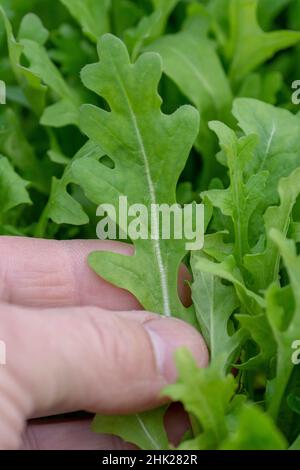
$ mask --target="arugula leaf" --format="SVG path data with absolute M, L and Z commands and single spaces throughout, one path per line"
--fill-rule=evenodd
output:
M 221 147 L 226 155 L 226 160 L 229 170 L 230 185 L 228 189 L 224 190 L 213 189 L 203 193 L 210 201 L 214 207 L 218 207 L 224 215 L 232 218 L 234 226 L 235 244 L 234 250 L 236 259 L 239 267 L 242 268 L 244 255 L 249 252 L 250 248 L 249 243 L 249 226 L 250 220 L 259 203 L 265 187 L 268 176 L 268 172 L 262 170 L 247 178 L 247 167 L 253 155 L 257 140 L 256 135 L 249 135 L 238 139 L 233 131 L 222 123 L 218 122 L 210 122 L 210 128 L 214 130 L 219 138 Z
M 281 201 L 279 206 L 269 206 L 264 216 L 265 230 L 267 237 L 267 242 L 265 250 L 261 253 L 246 255 L 244 259 L 246 268 L 251 272 L 254 280 L 254 286 L 256 291 L 262 290 L 266 289 L 269 285 L 277 280 L 279 271 L 280 256 L 277 245 L 270 239 L 269 235 L 272 229 L 276 229 L 286 235 L 289 228 L 292 210 L 300 193 L 300 168 L 297 168 L 290 176 L 281 179 L 279 183 L 278 193 Z
M 22 88 L 26 97 L 36 114 L 40 115 L 44 109 L 45 103 L 45 96 L 47 89 L 42 83 L 38 76 L 27 68 L 21 65 L 21 57 L 23 50 L 23 46 L 18 42 L 16 40 L 13 34 L 12 27 L 3 8 L 0 5 L 0 17 L 2 16 L 6 32 L 9 56 L 12 69 L 18 82 Z
M 168 438 L 165 430 L 163 421 L 166 410 L 166 406 L 155 410 L 126 417 L 122 416 L 115 416 L 111 417 L 105 416 L 97 416 L 93 423 L 93 430 L 98 433 L 115 434 L 119 436 L 127 442 L 136 444 L 140 449 L 149 450 L 164 450 L 168 449 Z
M 291 0 L 259 0 L 257 12 L 260 25 L 265 29 L 270 29 L 272 23 L 276 17 L 286 7 L 293 1 Z
M 300 450 L 300 434 L 289 448 L 289 450 Z
M 261 29 L 257 21 L 256 14 L 258 0 L 231 0 L 230 7 L 230 37 L 227 46 L 227 55 L 231 62 L 229 76 L 233 82 L 239 81 L 268 59 L 272 57 L 276 52 L 294 45 L 300 40 L 300 33 L 295 31 L 274 31 L 266 33 Z
M 8 157 L 14 166 L 25 180 L 30 181 L 33 187 L 43 194 L 48 194 L 50 186 L 48 173 L 50 169 L 46 162 L 37 158 L 35 151 L 26 139 L 19 116 L 10 109 L 7 109 L 0 117 L 0 151 Z
M 184 31 L 177 34 L 165 36 L 149 46 L 150 50 L 157 52 L 163 57 L 163 67 L 165 74 L 171 78 L 182 92 L 197 108 L 201 115 L 201 125 L 199 138 L 197 144 L 207 157 L 207 165 L 210 165 L 211 157 L 215 147 L 214 139 L 207 126 L 208 121 L 214 118 L 218 118 L 230 122 L 229 112 L 231 107 L 232 99 L 232 92 L 213 43 L 204 37 L 195 37 L 188 31 Z
M 44 26 L 39 17 L 32 13 L 30 13 L 23 17 L 20 26 L 18 36 L 18 40 L 23 39 L 28 39 L 36 42 L 41 45 L 44 45 L 47 40 L 49 36 L 49 32 Z
M 300 377 L 297 348 L 299 337 L 300 162 L 299 64 L 300 44 L 299 1 L 289 0 L 29 0 L 0 0 L 0 93 L 6 93 L 5 104 L 0 104 L 0 155 L 0 235 L 46 237 L 52 239 L 93 239 L 98 230 L 96 206 L 105 202 L 115 206 L 117 218 L 119 197 L 127 197 L 128 204 L 143 204 L 149 213 L 152 202 L 170 205 L 204 203 L 204 249 L 189 256 L 185 240 L 143 240 L 125 239 L 133 244 L 135 254 L 127 257 L 110 253 L 90 254 L 91 267 L 107 280 L 132 292 L 146 309 L 183 318 L 201 331 L 210 349 L 211 363 L 207 370 L 199 371 L 190 357 L 181 351 L 178 361 L 180 373 L 178 383 L 169 387 L 171 401 L 180 399 L 190 414 L 191 428 L 182 439 L 179 449 L 299 449 L 299 415 Z M 164 408 L 132 416 L 96 417 L 93 430 L 118 435 L 144 449 L 165 449 L 169 446 L 163 423 Z M 193 271 L 192 287 L 193 305 L 187 309 L 182 305 L 177 292 L 178 269 L 182 261 Z M 138 229 L 151 238 L 150 221 L 140 216 Z M 125 238 L 121 221 L 116 234 L 119 239 Z M 197 108 L 178 108 L 187 101 Z M 97 61 L 96 42 L 100 56 L 100 63 L 84 67 Z M 118 37 L 102 36 L 109 31 Z M 155 212 L 153 221 L 163 218 Z
M 145 7 L 139 3 L 141 2 L 133 2 L 130 0 L 112 0 L 111 12 L 113 31 L 119 37 L 123 38 L 127 30 L 131 29 L 137 26 L 139 22 L 146 14 Z
M 185 409 L 196 418 L 200 430 L 195 439 L 182 443 L 179 448 L 183 450 L 188 449 L 193 450 L 197 449 L 244 450 L 277 449 L 287 449 L 286 441 L 269 416 L 252 404 L 245 401 L 245 397 L 241 395 L 233 397 L 236 386 L 235 381 L 232 375 L 224 375 L 217 363 L 211 365 L 206 369 L 198 369 L 189 353 L 185 350 L 179 350 L 176 356 L 179 373 L 179 378 L 176 384 L 168 386 L 165 390 L 166 395 L 183 402 Z
M 288 396 L 287 401 L 289 406 L 295 413 L 300 414 L 300 397 L 292 394 Z
M 231 105 L 232 97 L 230 88 L 212 42 L 205 38 L 195 38 L 189 33 L 185 31 L 177 34 L 166 36 L 151 45 L 151 50 L 157 52 L 162 56 L 164 72 L 175 82 L 182 91 L 190 100 L 203 114 L 207 121 L 213 116 L 221 116 L 228 113 Z
M 16 41 L 13 35 L 11 26 L 3 9 L 0 6 L 0 14 L 2 14 L 7 34 L 8 45 L 12 67 L 20 85 L 31 105 L 39 116 L 44 110 L 42 118 L 42 124 L 49 126 L 53 126 L 60 127 L 69 124 L 78 124 L 78 112 L 81 101 L 77 94 L 69 87 L 62 77 L 59 71 L 50 59 L 43 45 L 47 37 L 48 33 L 40 21 L 35 15 L 31 14 L 25 16 L 21 24 L 19 34 L 19 42 Z M 45 98 L 48 87 L 62 100 L 49 107 L 44 112 L 45 104 Z M 21 64 L 21 57 L 23 53 L 30 63 L 30 67 L 25 68 Z M 35 28 L 34 37 L 29 33 Z
M 30 70 L 43 81 L 43 83 L 61 100 L 46 108 L 41 118 L 41 124 L 47 126 L 60 127 L 71 124 L 79 125 L 79 108 L 81 101 L 77 94 L 70 88 L 61 75 L 58 69 L 50 59 L 44 47 L 39 43 L 21 36 L 20 42 L 23 47 L 23 53 L 30 63 Z
M 223 238 L 228 237 L 229 233 L 227 230 L 221 231 L 223 232 L 207 233 L 205 236 L 203 251 L 205 254 L 217 261 L 221 262 L 225 261 L 228 256 L 233 255 L 233 244 L 227 241 L 225 242 Z M 204 199 L 205 202 L 205 196 Z
M 292 344 L 299 339 L 300 323 L 300 295 L 299 291 L 300 273 L 300 257 L 297 257 L 294 242 L 286 239 L 278 230 L 272 228 L 270 236 L 272 240 L 277 245 L 286 266 L 289 275 L 294 303 L 294 311 L 291 315 L 287 315 L 285 311 L 286 304 L 285 299 L 279 286 L 275 284 L 271 285 L 267 292 L 267 316 L 277 343 L 278 352 L 277 357 L 277 373 L 273 380 L 269 382 L 267 389 L 267 401 L 270 415 L 277 418 L 284 397 L 284 393 L 290 379 L 293 369 L 295 366 L 292 361 Z
M 93 159 L 98 160 L 105 155 L 104 154 L 100 147 L 92 142 L 88 141 L 84 146 L 74 157 L 74 159 L 68 163 L 60 179 L 53 177 L 50 195 L 47 203 L 40 217 L 35 230 L 35 236 L 41 238 L 45 235 L 49 219 L 50 220 L 57 224 L 68 224 L 76 226 L 80 225 L 84 225 L 88 223 L 89 219 L 81 205 L 68 191 L 69 184 L 78 183 L 72 169 L 73 161 L 81 159 Z
M 242 329 L 230 335 L 228 334 L 230 318 L 234 312 L 240 305 L 235 289 L 231 286 L 225 286 L 219 278 L 210 273 L 207 273 L 197 269 L 197 257 L 192 256 L 191 265 L 194 275 L 194 281 L 192 287 L 192 297 L 201 332 L 210 350 L 211 362 L 217 360 L 220 366 L 221 360 L 220 358 L 224 358 L 224 366 L 225 371 L 237 357 L 237 353 L 243 342 L 245 337 L 245 333 Z
M 165 388 L 164 392 L 166 396 L 170 397 L 175 401 L 181 401 L 187 412 L 191 413 L 199 422 L 203 433 L 212 447 L 210 448 L 216 448 L 219 442 L 222 442 L 225 437 L 227 432 L 225 415 L 229 408 L 229 404 L 234 394 L 236 386 L 233 376 L 229 375 L 225 376 L 220 365 L 216 362 L 206 369 L 199 369 L 188 351 L 181 349 L 176 353 L 176 361 L 179 374 L 179 378 L 176 384 L 170 385 Z
M 90 39 L 95 42 L 101 37 L 101 35 L 110 31 L 109 15 L 109 11 L 111 4 L 111 0 L 60 0 L 62 4 L 66 6 L 71 14 L 78 22 L 81 26 L 84 33 Z
M 176 187 L 178 179 L 198 131 L 198 114 L 192 107 L 183 107 L 170 117 L 160 112 L 161 100 L 157 93 L 157 85 L 162 73 L 161 61 L 158 55 L 151 53 L 143 54 L 133 66 L 130 62 L 128 54 L 123 44 L 117 38 L 106 34 L 99 43 L 100 63 L 86 67 L 82 73 L 82 79 L 86 86 L 106 99 L 110 107 L 110 112 L 88 105 L 82 106 L 81 117 L 82 128 L 89 138 L 97 142 L 114 163 L 114 169 L 110 169 L 93 160 L 78 160 L 73 163 L 72 170 L 76 179 L 82 186 L 88 198 L 96 204 L 107 202 L 114 202 L 116 207 L 119 196 L 126 192 L 129 204 L 142 203 L 150 209 L 151 205 L 166 202 L 170 204 L 176 203 Z M 178 298 L 177 287 L 177 275 L 180 263 L 186 252 L 184 240 L 161 240 L 157 232 L 154 240 L 134 240 L 135 255 L 131 257 L 102 252 L 92 254 L 89 258 L 90 266 L 105 279 L 131 291 L 145 307 L 168 316 L 172 314 L 193 323 L 194 315 L 192 309 L 185 309 Z M 126 417 L 120 418 L 117 434 L 124 425 L 127 430 L 134 420 L 139 430 L 141 417 Z M 165 170 L 172 163 L 172 174 L 168 174 Z M 100 177 L 103 185 L 97 184 Z M 114 83 L 113 94 L 110 84 Z M 108 422 L 115 423 L 112 417 Z M 127 161 L 132 162 L 129 167 Z
M 94 46 L 87 40 L 83 38 L 81 32 L 75 26 L 67 24 L 62 24 L 59 28 L 51 37 L 51 41 L 55 47 L 49 50 L 49 57 L 58 65 L 61 72 L 69 81 L 70 85 L 79 81 L 79 72 L 85 64 L 95 60 L 96 54 Z M 76 43 L 76 54 L 74 54 L 74 46 Z
M 247 361 L 235 367 L 244 370 L 259 370 L 260 368 L 265 369 L 268 374 L 269 374 L 272 368 L 274 359 L 275 359 L 277 350 L 277 345 L 270 326 L 265 314 L 265 313 L 259 315 L 253 316 L 242 314 L 235 315 L 235 317 L 239 322 L 244 330 L 249 332 L 252 339 L 256 342 L 260 349 L 257 355 L 250 357 Z
M 264 299 L 246 287 L 240 272 L 232 255 L 229 255 L 225 260 L 220 263 L 216 263 L 210 260 L 198 253 L 195 253 L 194 257 L 195 257 L 194 265 L 196 269 L 205 273 L 212 274 L 232 283 L 243 306 L 248 313 L 252 315 L 256 315 L 262 312 L 262 310 L 265 306 Z
M 125 193 L 128 198 L 128 204 L 140 203 L 146 206 L 151 213 L 151 204 L 176 203 L 176 185 L 198 131 L 198 112 L 190 106 L 183 107 L 171 116 L 164 115 L 160 110 L 161 102 L 156 90 L 162 71 L 161 60 L 157 54 L 149 53 L 143 54 L 133 66 L 130 62 L 127 51 L 121 41 L 110 35 L 105 35 L 99 44 L 100 63 L 88 66 L 82 71 L 82 79 L 87 87 L 105 98 L 112 110 L 108 112 L 91 105 L 83 105 L 81 113 L 81 127 L 88 137 L 98 143 L 104 151 L 113 161 L 116 167 L 112 170 L 92 160 L 84 162 L 78 161 L 73 164 L 74 175 L 83 188 L 87 197 L 97 205 L 107 201 L 118 207 L 119 196 Z M 177 275 L 179 266 L 186 252 L 184 240 L 162 240 L 156 232 L 155 239 L 145 240 L 134 240 L 135 255 L 130 257 L 109 253 L 94 253 L 89 258 L 90 265 L 97 273 L 109 281 L 132 292 L 139 300 L 145 308 L 168 316 L 172 314 L 193 322 L 193 313 L 182 306 L 177 294 Z M 172 173 L 166 170 L 172 165 Z M 100 188 L 98 181 L 103 181 Z
M 0 223 L 2 223 L 3 219 L 5 213 L 18 206 L 21 204 L 31 204 L 31 200 L 28 192 L 26 188 L 29 182 L 24 181 L 14 170 L 6 157 L 0 155 L 0 198 L 1 202 L 0 209 Z
M 237 414 L 229 417 L 230 434 L 220 447 L 220 450 L 283 450 L 287 449 L 287 445 L 286 441 L 282 435 L 278 430 L 270 417 L 262 412 L 259 408 L 249 404 L 245 404 L 239 411 Z
M 299 243 L 300 241 L 300 223 L 296 222 L 292 222 L 290 223 L 289 234 L 288 232 L 289 238 L 295 239 L 293 240 L 297 243 Z
M 153 0 L 154 12 L 149 16 L 143 17 L 136 27 L 126 30 L 124 38 L 133 61 L 137 58 L 140 51 L 143 47 L 158 38 L 163 32 L 168 18 L 172 11 L 179 2 L 179 0 Z
M 238 122 L 239 126 L 246 135 L 252 134 L 256 134 L 259 138 L 254 157 L 250 163 L 248 169 L 249 175 L 264 170 L 269 171 L 269 176 L 264 193 L 265 201 L 266 206 L 278 203 L 279 196 L 277 191 L 279 180 L 283 177 L 289 176 L 292 171 L 300 166 L 300 143 L 296 136 L 300 129 L 300 121 L 298 117 L 287 111 L 256 100 L 244 98 L 239 98 L 234 101 L 233 113 Z

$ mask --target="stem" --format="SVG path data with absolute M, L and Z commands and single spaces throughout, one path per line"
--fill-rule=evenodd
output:
M 34 237 L 37 238 L 44 238 L 45 236 L 46 231 L 49 219 L 48 216 L 48 210 L 49 200 L 45 207 L 41 214 L 41 215 L 34 231 Z

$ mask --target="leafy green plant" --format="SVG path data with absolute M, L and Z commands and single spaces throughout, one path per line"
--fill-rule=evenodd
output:
M 203 202 L 205 209 L 205 241 L 202 251 L 188 253 L 185 239 L 162 239 L 157 231 L 158 213 L 154 218 L 156 230 L 154 240 L 137 239 L 126 240 L 134 245 L 134 256 L 125 256 L 103 252 L 89 255 L 89 264 L 100 276 L 135 295 L 143 307 L 166 316 L 176 316 L 192 324 L 203 334 L 210 351 L 210 366 L 200 371 L 187 351 L 182 350 L 177 353 L 178 381 L 161 392 L 172 400 L 181 402 L 190 417 L 191 430 L 178 445 L 178 449 L 300 449 L 300 371 L 294 346 L 300 338 L 300 138 L 299 106 L 292 102 L 292 81 L 299 79 L 300 31 L 298 0 L 70 0 L 2 0 L 0 10 L 0 79 L 6 83 L 7 104 L 0 107 L 0 234 L 63 239 L 96 237 L 96 209 L 99 204 L 110 203 L 116 206 L 119 196 L 126 196 L 129 204 L 143 204 L 149 210 L 152 204 Z M 115 434 L 143 449 L 167 449 L 171 447 L 164 425 L 166 407 L 132 416 L 96 416 L 93 425 L 94 432 Z M 190 270 L 193 305 L 187 308 L 182 305 L 177 292 L 178 269 L 184 261 Z

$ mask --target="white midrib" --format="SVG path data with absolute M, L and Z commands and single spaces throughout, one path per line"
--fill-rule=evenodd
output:
M 275 133 L 276 129 L 276 126 L 274 121 L 273 120 L 269 138 L 267 142 L 265 154 L 260 166 L 259 171 L 263 170 L 265 165 L 265 163 L 269 155 L 270 150 Z
M 160 279 L 160 283 L 163 301 L 163 312 L 164 316 L 169 317 L 171 316 L 171 312 L 169 295 L 166 269 L 164 265 L 159 239 L 159 230 L 157 206 L 156 196 L 151 174 L 147 155 L 141 134 L 138 125 L 136 117 L 132 108 L 131 103 L 121 78 L 118 73 L 119 79 L 128 107 L 133 124 L 139 146 L 141 150 L 145 171 L 152 207 L 156 210 L 155 216 L 151 221 L 152 225 L 154 222 L 154 227 L 152 227 L 151 242 L 157 263 Z M 154 238 L 152 235 L 153 232 Z
M 135 414 L 136 418 L 140 426 L 148 439 L 152 444 L 152 445 L 156 450 L 160 450 L 160 446 L 159 445 L 155 440 L 147 429 L 145 425 L 142 420 L 138 414 Z

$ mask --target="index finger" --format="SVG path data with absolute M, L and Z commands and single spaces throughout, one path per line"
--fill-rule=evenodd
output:
M 19 305 L 44 308 L 74 306 L 95 306 L 111 310 L 132 310 L 141 309 L 140 304 L 131 293 L 110 284 L 100 277 L 90 269 L 87 263 L 87 256 L 94 251 L 109 251 L 131 256 L 134 248 L 128 244 L 112 241 L 90 240 L 80 240 L 62 241 L 13 237 L 0 237 L 0 301 Z M 180 294 L 184 304 L 189 304 L 189 291 L 183 280 L 188 278 L 188 273 L 182 269 L 179 276 Z

